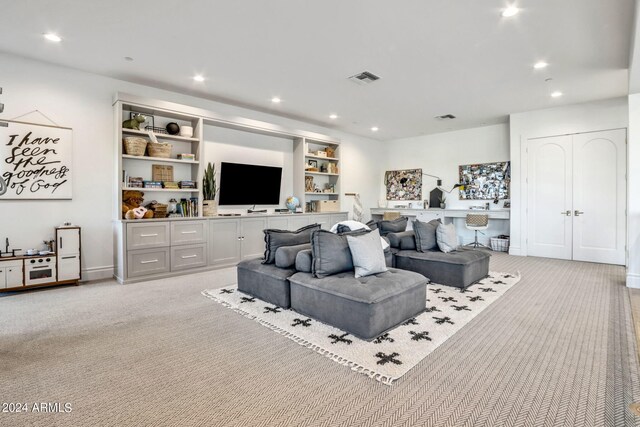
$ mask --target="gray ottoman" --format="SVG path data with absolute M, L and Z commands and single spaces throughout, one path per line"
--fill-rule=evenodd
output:
M 289 283 L 287 279 L 296 272 L 295 268 L 280 268 L 273 264 L 262 264 L 262 259 L 248 259 L 240 262 L 237 266 L 237 270 L 238 290 L 284 308 L 290 308 L 290 290 Z
M 432 282 L 439 284 L 464 288 L 488 276 L 490 255 L 483 251 L 462 249 L 448 253 L 444 253 L 438 250 L 423 252 L 418 252 L 414 250 L 402 250 L 395 253 L 395 267 L 401 269 L 412 271 L 422 274 Z
M 353 271 L 340 273 L 319 279 L 312 276 L 312 274 L 299 272 L 289 278 L 291 288 L 291 306 L 295 311 L 336 327 L 362 339 L 372 340 L 386 331 L 420 313 L 426 308 L 426 291 L 427 279 L 420 274 L 391 268 L 383 273 L 356 279 Z

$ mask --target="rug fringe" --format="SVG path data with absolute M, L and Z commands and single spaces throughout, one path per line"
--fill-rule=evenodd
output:
M 261 319 L 241 309 L 230 304 L 205 290 L 201 294 L 246 317 L 253 320 L 262 325 L 286 337 L 302 346 L 310 349 L 344 366 L 348 366 L 352 370 L 367 376 L 380 382 L 386 385 L 391 385 L 400 377 L 394 377 L 379 373 L 371 370 L 322 347 L 312 343 L 274 325 L 267 321 Z

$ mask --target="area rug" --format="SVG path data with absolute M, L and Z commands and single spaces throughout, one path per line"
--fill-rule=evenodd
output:
M 501 296 L 520 280 L 520 274 L 490 272 L 488 277 L 466 289 L 462 289 L 435 284 L 427 285 L 427 309 L 422 313 L 370 342 L 359 339 L 343 331 L 300 314 L 290 309 L 284 309 L 238 291 L 236 285 L 203 291 L 203 295 L 287 337 L 296 342 L 356 371 L 389 385 L 402 376 Z

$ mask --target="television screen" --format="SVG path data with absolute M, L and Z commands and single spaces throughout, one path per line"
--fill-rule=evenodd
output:
M 243 164 L 222 162 L 220 174 L 219 205 L 278 205 L 280 202 L 280 194 L 282 171 L 282 167 L 277 167 Z

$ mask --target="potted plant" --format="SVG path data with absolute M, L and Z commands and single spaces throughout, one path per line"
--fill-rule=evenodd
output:
M 217 203 L 215 199 L 217 192 L 215 173 L 215 165 L 209 162 L 204 171 L 202 187 L 203 191 L 203 216 L 208 217 L 217 215 Z
M 442 195 L 438 197 L 440 204 L 440 208 L 442 209 L 446 209 L 446 196 Z

